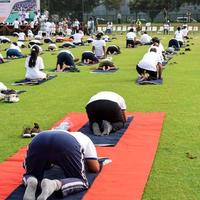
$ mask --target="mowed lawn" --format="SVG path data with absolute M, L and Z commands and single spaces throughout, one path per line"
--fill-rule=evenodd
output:
M 200 199 L 200 91 L 200 35 L 196 34 L 191 34 L 190 47 L 192 51 L 186 51 L 184 55 L 177 54 L 169 63 L 163 73 L 164 84 L 160 86 L 149 85 L 139 86 L 134 83 L 137 76 L 135 66 L 147 50 L 147 46 L 140 47 L 133 49 L 125 49 L 125 35 L 117 35 L 117 39 L 108 44 L 118 44 L 121 48 L 122 54 L 117 56 L 113 56 L 113 61 L 121 69 L 113 74 L 96 74 L 90 73 L 91 67 L 80 67 L 81 73 L 59 73 L 55 79 L 38 86 L 11 86 L 13 82 L 24 78 L 25 74 L 24 63 L 26 59 L 17 59 L 5 64 L 0 65 L 0 80 L 12 89 L 23 90 L 28 91 L 20 95 L 20 102 L 13 104 L 9 104 L 0 102 L 0 163 L 8 157 L 16 152 L 22 147 L 30 142 L 30 140 L 21 138 L 23 127 L 33 126 L 33 122 L 38 122 L 43 130 L 47 129 L 66 114 L 70 112 L 85 112 L 85 106 L 91 96 L 100 91 L 113 91 L 118 93 L 125 98 L 127 105 L 127 110 L 131 112 L 165 112 L 166 115 L 158 149 L 154 163 L 143 197 L 144 200 L 195 200 Z M 56 58 L 56 54 L 53 55 L 49 52 L 45 52 L 42 56 L 46 67 L 45 71 L 55 68 Z M 84 50 L 91 50 L 91 45 L 82 47 L 71 49 L 75 56 L 80 58 L 81 54 Z M 166 48 L 169 39 L 173 36 L 164 36 L 160 34 L 161 41 Z M 9 45 L 2 45 L 0 49 L 4 49 Z M 28 53 L 29 49 L 22 52 Z M 5 50 L 1 53 L 5 56 Z M 47 48 L 44 44 L 43 49 Z

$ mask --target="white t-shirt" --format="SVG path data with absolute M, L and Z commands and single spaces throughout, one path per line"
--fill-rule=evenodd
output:
M 13 44 L 11 44 L 9 49 L 15 49 L 19 51 L 20 53 L 21 51 L 20 47 Z
M 136 38 L 136 34 L 133 32 L 128 32 L 126 36 L 126 39 L 129 40 L 134 40 Z
M 162 63 L 164 61 L 163 52 L 164 50 L 165 52 L 163 45 L 160 43 L 158 47 L 156 46 L 151 45 L 151 46 L 148 51 L 149 53 L 151 48 L 156 48 L 157 50 L 157 54 L 158 54 L 160 59 L 160 63 Z
M 15 29 L 18 29 L 19 27 L 19 21 L 15 20 L 13 23 Z
M 24 42 L 20 41 L 17 41 L 18 48 L 19 46 L 21 48 L 24 44 L 25 46 Z
M 79 143 L 83 149 L 84 153 L 84 157 L 87 159 L 97 159 L 97 154 L 96 149 L 93 143 L 89 137 L 88 137 L 84 134 L 80 132 L 67 132 L 71 135 L 76 138 L 76 139 Z
M 157 71 L 157 67 L 156 67 L 157 65 L 160 61 L 159 54 L 155 52 L 150 52 L 146 53 L 142 59 L 138 64 L 139 67 L 143 69 L 146 69 L 147 70 L 156 72 Z
M 7 88 L 1 81 L 0 83 L 0 91 L 8 90 L 7 89 Z
M 147 34 L 143 34 L 140 39 L 140 41 L 142 44 L 146 44 L 150 43 L 152 38 L 150 38 L 152 37 Z
M 73 36 L 74 39 L 73 43 L 81 43 L 82 42 L 83 34 L 79 33 L 75 33 Z
M 174 38 L 178 41 L 184 42 L 183 41 L 185 40 L 183 38 L 184 36 L 182 31 L 178 31 L 178 29 L 175 33 Z
M 184 38 L 185 37 L 187 36 L 189 31 L 188 30 L 186 27 L 185 29 L 183 29 L 181 30 L 183 34 Z
M 95 48 L 94 52 L 97 57 L 103 57 L 104 55 L 103 47 L 107 46 L 106 45 L 106 42 L 103 40 L 95 40 L 92 42 L 92 46 Z
M 35 67 L 29 67 L 29 62 L 30 56 L 28 56 L 25 63 L 26 73 L 25 77 L 29 79 L 42 79 L 46 78 L 46 74 L 40 70 L 44 69 L 44 65 L 43 60 L 39 55 L 37 58 Z
M 104 92 L 100 92 L 93 96 L 92 96 L 87 104 L 88 104 L 95 101 L 100 100 L 109 100 L 117 103 L 122 110 L 126 110 L 126 105 L 125 101 L 123 97 L 114 92 L 106 91 L 102 91 Z
M 25 36 L 26 36 L 24 32 L 20 32 L 18 35 L 18 40 L 24 41 L 25 40 Z

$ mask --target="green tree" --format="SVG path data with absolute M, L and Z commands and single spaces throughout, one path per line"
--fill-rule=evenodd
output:
M 82 18 L 83 12 L 89 12 L 93 10 L 94 8 L 100 4 L 100 1 L 98 0 L 58 0 L 60 1 L 54 0 L 41 0 L 41 8 L 44 9 L 48 9 L 51 15 L 52 14 L 58 14 L 61 16 L 67 16 L 70 12 L 73 16 L 77 17 Z
M 121 4 L 123 0 L 102 0 L 102 4 L 105 5 L 106 8 L 109 9 L 113 9 L 118 10 L 119 9 Z
M 143 11 L 145 10 L 146 12 L 149 11 L 149 14 L 152 21 L 154 21 L 153 20 L 159 12 L 165 8 L 168 10 L 178 9 L 183 3 L 187 3 L 200 4 L 200 1 L 198 0 L 167 0 L 169 1 L 163 0 L 131 0 L 129 4 L 130 10 L 133 11 Z

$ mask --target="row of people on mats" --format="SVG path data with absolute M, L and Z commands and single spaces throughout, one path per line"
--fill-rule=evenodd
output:
M 148 51 L 148 53 L 144 55 L 143 59 L 139 62 L 136 68 L 137 72 L 141 75 L 141 79 L 161 79 L 162 70 L 163 68 L 162 64 L 164 63 L 165 59 L 165 51 L 159 39 L 155 37 L 151 38 L 145 31 L 143 35 L 143 44 L 149 45 L 152 44 Z M 94 64 L 98 63 L 100 58 L 105 58 L 109 54 L 120 54 L 120 48 L 115 45 L 111 45 L 106 49 L 106 45 L 105 41 L 101 39 L 103 33 L 98 33 L 92 43 L 92 51 L 83 52 L 81 62 L 85 64 Z M 32 43 L 31 54 L 26 60 L 26 65 L 25 63 L 26 71 L 26 79 L 44 79 L 48 76 L 42 71 L 44 68 L 44 64 L 42 58 L 38 55 L 41 51 L 41 47 L 39 45 Z M 76 60 L 71 52 L 67 50 L 62 50 L 58 53 L 57 60 L 56 68 L 55 70 L 59 72 L 68 70 L 74 72 L 79 72 L 79 68 L 77 70 L 75 62 Z M 183 44 L 185 38 L 188 36 L 178 27 L 177 31 L 175 33 L 174 38 L 169 41 L 169 47 L 173 47 L 176 50 L 180 48 Z M 10 47 L 7 51 L 7 57 L 24 57 L 17 43 L 12 43 Z M 129 33 L 127 33 L 127 47 L 135 47 L 138 43 L 135 38 L 133 29 L 130 29 Z M 109 70 L 115 68 L 115 65 L 111 62 L 106 61 L 105 65 L 101 63 L 98 69 Z M 55 50 L 55 44 L 50 44 L 49 50 Z M 0 55 L 1 62 L 4 62 L 3 57 Z M 62 47 L 68 47 L 67 45 Z M 132 36 L 132 40 L 130 39 Z

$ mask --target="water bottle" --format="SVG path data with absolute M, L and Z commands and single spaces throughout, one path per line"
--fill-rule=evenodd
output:
M 58 126 L 53 129 L 54 130 L 65 130 L 65 131 L 69 130 L 70 126 L 70 123 L 66 121 L 63 122 Z

